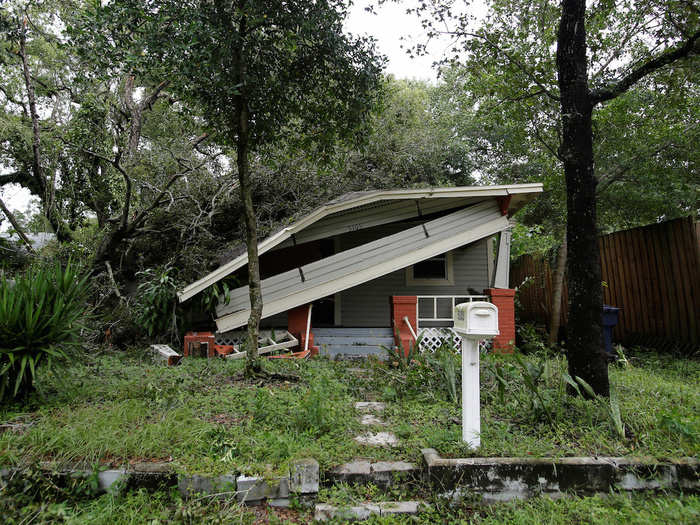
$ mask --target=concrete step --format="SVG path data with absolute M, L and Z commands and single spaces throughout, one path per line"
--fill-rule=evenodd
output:
M 415 515 L 419 513 L 422 507 L 427 507 L 423 501 L 393 501 L 389 502 L 363 503 L 343 507 L 322 503 L 316 503 L 314 510 L 314 521 L 325 521 L 332 520 L 337 522 L 362 521 L 368 520 L 373 516 L 381 517 L 382 516 Z
M 393 337 L 393 333 L 390 327 L 345 328 L 341 327 L 333 327 L 321 328 L 313 327 L 312 329 L 315 338 L 322 336 L 349 337 L 357 336 L 372 337 Z
M 319 345 L 324 345 L 333 346 L 340 345 L 345 346 L 349 345 L 354 346 L 378 346 L 382 345 L 387 346 L 394 346 L 394 339 L 390 337 L 340 336 L 318 336 L 314 333 L 314 344 Z
M 373 355 L 379 357 L 384 357 L 388 354 L 385 349 L 374 345 L 317 345 L 321 347 L 321 355 L 329 355 L 330 357 L 343 356 L 366 356 Z

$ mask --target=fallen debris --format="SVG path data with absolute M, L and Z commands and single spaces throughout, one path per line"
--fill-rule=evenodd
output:
M 153 351 L 153 355 L 155 359 L 166 362 L 168 366 L 173 366 L 179 363 L 182 357 L 181 355 L 176 352 L 167 345 L 163 344 L 154 344 L 149 346 Z

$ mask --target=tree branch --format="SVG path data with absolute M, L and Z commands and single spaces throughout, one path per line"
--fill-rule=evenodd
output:
M 487 43 L 491 47 L 504 56 L 514 65 L 520 70 L 533 82 L 537 85 L 546 96 L 555 101 L 559 102 L 560 98 L 554 94 L 540 81 L 536 77 L 529 69 L 513 56 L 488 38 L 487 36 L 476 33 L 466 32 L 465 31 L 464 36 L 469 36 L 480 39 Z
M 12 213 L 5 205 L 2 199 L 0 197 L 0 208 L 8 218 L 13 227 L 27 247 L 30 253 L 36 254 L 36 253 L 28 238 Z
M 590 98 L 593 105 L 609 100 L 613 99 L 627 91 L 631 87 L 642 78 L 671 63 L 695 53 L 696 42 L 700 39 L 700 31 L 697 31 L 687 40 L 681 45 L 671 50 L 665 52 L 634 69 L 626 76 L 615 84 L 602 88 L 592 90 Z
M 596 193 L 600 194 L 606 191 L 611 185 L 624 177 L 624 175 L 633 169 L 635 161 L 645 158 L 651 158 L 667 148 L 673 145 L 675 141 L 673 139 L 666 141 L 654 149 L 642 151 L 633 156 L 624 166 L 620 166 L 615 172 L 598 177 L 598 183 L 596 187 Z M 698 127 L 697 123 L 685 127 L 683 134 L 687 133 Z
M 15 172 L 3 174 L 0 174 L 0 186 L 7 184 L 14 183 L 22 185 L 26 184 L 25 179 L 28 174 L 20 171 L 15 171 Z
M 141 110 L 152 107 L 151 106 L 157 99 L 162 90 L 166 88 L 169 84 L 169 81 L 165 80 L 167 81 L 163 81 L 155 87 L 151 94 L 144 98 L 139 105 Z

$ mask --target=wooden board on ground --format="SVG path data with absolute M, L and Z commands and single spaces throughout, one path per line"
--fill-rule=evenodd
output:
M 260 338 L 258 341 L 259 347 L 258 354 L 262 355 L 270 353 L 274 351 L 291 348 L 297 346 L 299 343 L 295 337 L 286 330 L 277 341 L 273 340 L 272 337 L 265 336 Z M 226 358 L 237 359 L 244 358 L 247 352 L 238 352 L 227 355 Z
M 168 366 L 172 366 L 178 364 L 182 356 L 176 352 L 167 345 L 163 344 L 154 344 L 149 346 L 153 351 L 154 358 L 166 362 Z

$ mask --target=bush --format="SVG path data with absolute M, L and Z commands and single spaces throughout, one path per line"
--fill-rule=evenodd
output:
M 168 334 L 174 340 L 177 335 L 177 284 L 173 275 L 175 271 L 171 265 L 155 268 L 150 268 L 136 274 L 143 282 L 138 286 L 139 300 L 137 308 L 136 323 L 147 332 L 149 337 Z
M 87 275 L 81 277 L 77 268 L 69 261 L 64 270 L 59 264 L 49 267 L 33 267 L 17 277 L 14 284 L 3 277 L 0 281 L 0 400 L 23 398 L 32 391 L 38 368 L 44 365 L 50 365 L 53 359 L 65 358 L 65 347 L 77 343 L 80 329 L 79 320 L 84 314 L 87 291 Z

